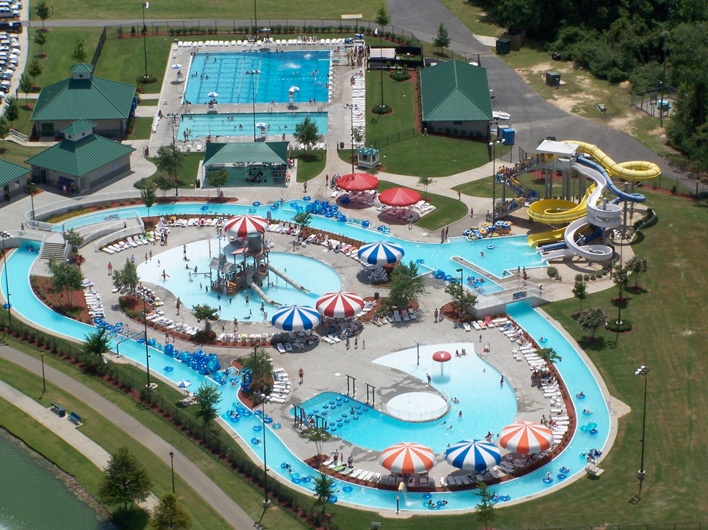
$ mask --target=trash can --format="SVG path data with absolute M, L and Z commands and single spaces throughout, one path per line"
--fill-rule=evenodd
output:
M 561 79 L 561 75 L 559 73 L 550 71 L 546 73 L 546 83 L 547 85 L 552 87 L 556 87 L 560 86 Z
M 511 49 L 511 41 L 508 39 L 496 39 L 496 53 L 499 55 L 506 55 L 510 53 Z
M 374 300 L 377 301 L 379 300 L 379 292 L 374 292 Z
M 339 148 L 342 149 L 344 149 L 344 144 L 345 146 L 344 142 L 340 142 L 339 144 Z

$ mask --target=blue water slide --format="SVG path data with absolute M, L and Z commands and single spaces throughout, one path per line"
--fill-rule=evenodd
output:
M 616 187 L 604 168 L 604 167 L 591 159 L 583 156 L 577 157 L 577 163 L 593 169 L 599 172 L 605 179 L 607 187 L 616 195 L 623 200 L 631 202 L 646 202 L 646 197 L 639 193 L 628 193 L 623 191 Z

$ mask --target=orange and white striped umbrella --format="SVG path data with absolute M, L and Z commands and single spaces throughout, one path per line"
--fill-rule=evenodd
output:
M 231 237 L 245 237 L 250 233 L 265 233 L 269 223 L 267 219 L 258 216 L 247 214 L 240 214 L 228 220 L 224 226 L 224 232 L 228 234 Z
M 416 473 L 422 473 L 432 468 L 435 463 L 435 455 L 431 449 L 420 444 L 416 443 L 403 442 L 394 445 L 384 450 L 379 458 L 378 463 L 393 473 L 409 474 Z
M 522 454 L 535 454 L 550 449 L 553 439 L 553 432 L 548 428 L 538 422 L 517 421 L 503 428 L 501 432 L 500 446 L 511 452 Z

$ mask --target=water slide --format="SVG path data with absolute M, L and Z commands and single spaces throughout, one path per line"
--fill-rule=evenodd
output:
M 577 151 L 589 155 L 597 161 L 605 170 L 610 177 L 633 182 L 640 182 L 654 179 L 659 177 L 661 173 L 660 167 L 655 163 L 644 161 L 630 161 L 617 163 L 607 155 L 597 146 L 583 142 L 571 140 L 567 140 L 565 143 L 577 145 Z
M 253 289 L 262 299 L 265 302 L 276 307 L 282 306 L 282 304 L 278 302 L 274 301 L 268 297 L 265 293 L 254 281 L 249 281 L 249 287 Z
M 559 241 L 563 239 L 563 235 L 565 230 L 565 226 L 561 228 L 545 232 L 538 233 L 532 234 L 528 236 L 528 243 L 531 247 L 535 247 L 543 245 L 550 243 L 554 243 Z
M 291 285 L 297 289 L 306 293 L 310 291 L 301 285 L 297 283 L 288 276 L 274 267 L 270 264 L 268 264 L 268 269 L 281 278 L 286 282 Z
M 529 217 L 534 221 L 553 225 L 566 224 L 585 217 L 587 210 L 587 202 L 588 198 L 593 191 L 594 187 L 590 187 L 581 201 L 578 205 L 571 201 L 556 199 L 547 199 L 535 202 L 530 205 L 528 211 Z

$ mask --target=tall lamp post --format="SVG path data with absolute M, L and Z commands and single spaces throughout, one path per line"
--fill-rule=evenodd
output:
M 255 76 L 260 74 L 260 70 L 254 70 L 251 72 L 252 88 L 252 109 L 254 134 L 253 138 L 255 143 L 257 141 L 256 114 L 256 80 Z
M 459 310 L 458 314 L 460 317 L 460 321 L 463 308 L 462 305 L 463 301 L 464 287 L 464 270 L 461 268 L 455 270 L 460 274 L 460 289 Z
M 639 497 L 641 497 L 641 487 L 646 475 L 646 472 L 644 467 L 645 451 L 646 414 L 647 408 L 647 382 L 649 370 L 646 366 L 643 365 L 635 370 L 635 376 L 644 376 L 644 387 L 643 410 L 641 445 L 641 457 L 640 468 L 638 471 L 638 478 L 640 482 Z
M 256 40 L 258 37 L 258 28 L 257 11 L 257 7 L 256 0 L 254 0 L 254 23 L 256 34 Z
M 358 105 L 350 103 L 345 105 L 345 108 L 348 108 L 350 111 L 350 124 L 351 128 L 350 132 L 351 144 L 351 169 L 352 175 L 355 171 L 354 154 L 354 139 L 353 114 L 354 110 L 358 110 Z
M 41 365 L 42 373 L 42 380 L 43 388 L 42 397 L 46 391 L 45 367 L 44 364 L 44 351 L 40 350 Z
M 494 223 L 496 219 L 496 212 L 495 208 L 496 202 L 496 183 L 497 179 L 496 170 L 496 148 L 498 144 L 501 144 L 505 141 L 497 139 L 489 142 L 489 146 L 492 150 L 493 174 L 493 186 L 492 209 L 491 222 Z
M 174 465 L 174 452 L 170 451 L 169 455 L 171 460 L 171 473 L 172 489 L 172 493 L 175 494 L 175 486 Z
M 10 233 L 6 231 L 1 231 L 0 236 L 2 239 L 3 259 L 4 263 L 5 288 L 6 294 L 6 302 L 3 306 L 4 309 L 7 309 L 8 313 L 8 317 L 9 325 L 12 325 L 11 303 L 10 299 L 9 280 L 7 263 L 6 250 L 6 244 L 5 240 L 12 237 Z
M 267 425 L 265 421 L 266 414 L 265 410 L 265 406 L 268 396 L 264 394 L 260 394 L 262 410 L 261 420 L 263 424 L 262 434 L 263 433 L 262 439 L 263 445 L 263 457 L 264 467 L 263 471 L 264 491 L 264 496 L 263 505 L 264 509 L 268 507 L 270 503 L 268 496 L 267 467 L 266 433 L 267 429 Z
M 146 363 L 147 385 L 146 384 L 148 398 L 148 402 L 150 402 L 151 383 L 150 374 L 150 370 L 149 359 L 150 357 L 149 353 L 148 338 L 147 315 L 145 305 L 145 301 L 143 298 L 143 315 L 144 325 L 145 345 Z
M 145 71 L 144 76 L 144 82 L 146 82 L 149 76 L 148 73 L 147 58 L 146 37 L 147 29 L 145 23 L 145 12 L 150 6 L 150 2 L 144 1 L 146 2 L 142 2 L 142 21 L 143 25 L 141 29 L 141 32 L 143 36 L 144 52 L 144 67 Z

